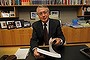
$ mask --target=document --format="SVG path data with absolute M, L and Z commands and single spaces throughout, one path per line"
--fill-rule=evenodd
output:
M 29 50 L 29 48 L 19 48 L 15 54 L 17 57 L 17 59 L 25 59 L 27 57 Z
M 37 48 L 37 50 L 40 53 L 47 55 L 47 56 L 55 57 L 55 58 L 61 58 L 61 54 L 58 54 L 57 52 L 54 51 L 52 47 L 52 43 L 50 43 L 54 41 L 54 39 L 50 38 L 50 40 L 49 40 L 49 51 L 43 50 L 43 49 Z M 49 52 L 50 51 L 50 52 Z
M 82 28 L 84 26 L 80 25 L 71 25 L 71 27 L 76 28 Z

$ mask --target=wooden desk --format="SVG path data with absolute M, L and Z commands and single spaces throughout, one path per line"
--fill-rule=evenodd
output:
M 20 45 L 30 45 L 30 40 L 32 36 L 32 28 L 30 27 L 31 28 L 26 28 L 12 29 L 11 30 L 5 29 L 0 29 L 0 46 L 7 46 Z
M 74 28 L 66 26 L 64 26 L 63 25 L 62 30 L 66 39 L 66 43 L 79 43 L 86 42 L 90 42 L 90 28 Z
M 32 30 L 34 30 L 30 27 L 31 28 L 26 28 L 12 29 L 11 30 L 5 29 L 0 29 L 0 46 L 8 46 L 21 45 L 21 46 L 24 45 L 30 45 L 30 40 L 32 36 Z M 90 28 L 76 28 L 78 29 L 66 26 L 63 26 L 62 29 L 63 32 L 66 40 L 66 43 L 76 43 L 80 42 L 78 43 L 86 42 L 90 42 Z

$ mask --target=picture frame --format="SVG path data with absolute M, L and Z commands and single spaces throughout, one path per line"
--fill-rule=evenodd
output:
M 3 12 L 5 13 L 1 12 L 1 17 L 9 17 L 9 13 L 8 13 Z
M 31 23 L 28 21 L 24 21 L 24 28 L 29 27 L 31 27 Z
M 35 19 L 37 15 L 37 13 L 35 12 L 30 12 L 30 19 L 35 20 Z
M 50 14 L 53 15 L 58 15 L 59 17 L 59 11 L 51 11 Z
M 14 29 L 15 27 L 15 22 L 13 21 L 7 21 L 7 28 L 10 29 Z
M 59 19 L 60 17 L 60 11 L 50 11 L 50 17 L 54 19 Z
M 15 21 L 15 24 L 16 28 L 21 28 L 22 27 L 21 22 L 22 21 Z
M 7 27 L 7 25 L 6 21 L 0 21 L 0 24 L 2 29 L 6 29 Z

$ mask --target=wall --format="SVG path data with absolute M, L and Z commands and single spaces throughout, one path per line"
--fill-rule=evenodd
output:
M 71 22 L 72 19 L 77 18 L 77 7 L 61 7 L 57 6 L 59 7 L 49 7 L 51 11 L 53 10 L 57 11 L 55 10 L 61 11 L 60 14 L 61 12 L 60 17 L 62 21 L 62 23 L 66 23 Z M 20 19 L 25 19 L 23 20 L 30 21 L 32 23 L 36 20 L 31 20 L 30 17 L 30 11 L 34 11 L 32 12 L 36 11 L 36 7 L 32 6 L 34 7 L 22 7 L 18 8 L 19 16 Z

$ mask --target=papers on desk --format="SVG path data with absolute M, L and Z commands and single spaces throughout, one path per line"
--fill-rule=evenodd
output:
M 27 57 L 29 50 L 29 48 L 19 48 L 15 54 L 17 57 L 17 59 L 25 59 Z
M 70 25 L 71 27 L 76 28 L 81 28 L 86 27 L 90 27 L 90 24 L 88 23 L 82 23 L 78 25 Z
M 71 27 L 76 28 L 82 28 L 84 26 L 80 25 L 71 25 Z

